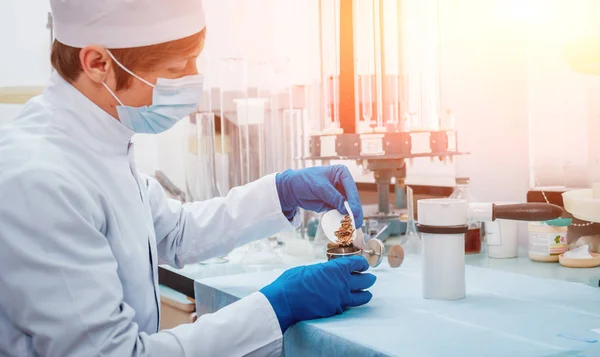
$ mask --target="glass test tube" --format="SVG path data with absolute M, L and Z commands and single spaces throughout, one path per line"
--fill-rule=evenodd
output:
M 406 0 L 401 2 L 401 6 L 402 34 L 402 52 L 410 55 L 402 57 L 402 72 L 404 76 L 403 94 L 405 106 L 404 112 L 410 119 L 411 130 L 437 130 L 439 126 L 439 102 L 440 98 L 439 75 L 439 22 L 437 12 L 438 1 L 433 0 Z
M 386 126 L 388 130 L 397 131 L 406 131 L 401 111 L 404 104 L 402 94 L 402 79 L 400 74 L 403 72 L 402 49 L 401 42 L 402 44 L 401 35 L 403 30 L 401 18 L 401 6 L 399 2 L 394 0 L 383 0 L 384 12 L 383 18 L 384 22 L 385 66 L 385 85 L 386 93 L 385 97 L 387 110 L 386 113 Z
M 202 172 L 202 177 L 197 186 L 197 190 L 194 199 L 201 201 L 221 196 L 217 186 L 217 166 L 215 156 L 216 147 L 215 132 L 215 116 L 213 112 L 192 113 L 195 118 L 197 137 L 197 147 L 198 167 Z
M 369 126 L 373 116 L 373 108 L 372 77 L 370 73 L 365 75 L 361 75 L 361 86 L 362 108 L 362 117 L 364 121 Z
M 271 114 L 270 118 L 272 121 L 270 126 L 270 131 L 266 133 L 268 138 L 266 142 L 270 143 L 273 151 L 269 153 L 270 165 L 275 172 L 280 172 L 288 168 L 290 168 L 288 162 L 290 147 L 286 132 L 287 126 L 285 111 L 290 107 L 290 95 L 289 91 L 290 73 L 290 66 L 288 60 L 278 60 L 273 66 L 270 99 Z
M 266 170 L 265 165 L 266 142 L 265 141 L 265 122 L 269 115 L 267 108 L 268 98 L 251 97 L 244 99 L 238 99 L 234 100 L 237 107 L 237 122 L 239 149 L 241 159 L 242 185 L 255 181 L 264 176 Z
M 203 51 L 198 58 L 196 63 L 198 71 L 203 77 L 203 92 L 200 104 L 198 108 L 200 112 L 213 112 L 213 100 L 212 91 L 215 71 L 211 71 L 211 55 L 209 51 Z
M 199 116 L 199 112 L 193 112 L 185 119 L 186 145 L 185 181 L 186 201 L 191 202 L 205 199 L 201 193 L 203 186 L 207 184 L 205 181 L 202 168 L 203 160 L 199 158 L 198 145 L 197 120 Z M 207 85 L 206 78 L 203 78 L 204 88 L 197 110 L 200 111 L 208 112 L 210 107 L 210 89 Z M 202 75 L 206 72 L 207 62 L 207 53 L 203 53 L 197 60 L 198 71 Z
M 422 78 L 419 73 L 416 75 L 408 75 L 405 77 L 406 99 L 406 114 L 409 122 L 407 126 L 409 127 L 411 131 L 420 130 L 423 128 L 422 117 Z
M 401 97 L 400 92 L 400 82 L 399 75 L 395 74 L 391 74 L 387 76 L 387 84 L 386 88 L 388 92 L 387 117 L 386 123 L 386 127 L 392 129 L 393 127 L 393 131 L 405 131 L 404 123 L 401 119 L 400 114 Z
M 309 84 L 304 86 L 304 99 L 300 121 L 299 127 L 301 144 L 299 150 L 298 164 L 298 168 L 305 168 L 305 158 L 309 157 L 310 137 L 311 127 L 312 123 L 311 112 L 313 103 L 312 102 L 312 86 Z
M 361 97 L 362 93 L 361 86 L 359 71 L 359 60 L 357 54 L 359 41 L 358 36 L 362 35 L 361 34 L 361 30 L 359 27 L 359 16 L 358 12 L 359 0 L 354 0 L 352 5 L 355 10 L 353 13 L 353 33 L 355 53 L 354 58 L 354 84 L 355 82 L 354 91 L 354 102 L 355 124 L 356 132 L 360 133 L 363 126 L 361 111 Z
M 304 85 L 292 85 L 289 89 L 289 109 L 284 112 L 284 120 L 287 129 L 285 135 L 287 142 L 286 152 L 290 161 L 287 164 L 289 168 L 298 169 L 302 167 L 302 159 L 305 149 L 305 130 L 307 117 L 306 117 L 308 97 L 308 86 Z
M 340 21 L 340 4 L 339 0 L 333 0 L 334 22 L 334 43 L 332 77 L 332 84 L 333 94 L 332 98 L 333 102 L 333 122 L 335 128 L 341 128 L 339 113 L 339 108 L 340 100 L 339 96 L 340 92 L 339 87 L 339 80 L 340 72 L 339 68 L 340 64 L 339 57 L 340 27 L 339 25 Z
M 264 123 L 262 128 L 264 139 L 260 141 L 264 146 L 263 154 L 264 162 L 262 165 L 264 175 L 281 171 L 281 166 L 278 162 L 282 148 L 283 138 L 279 135 L 281 123 L 279 112 L 278 96 L 276 94 L 278 86 L 274 64 L 269 60 L 260 60 L 252 71 L 256 76 L 257 98 L 262 98 L 265 103 Z
M 268 98 L 251 98 L 252 115 L 249 119 L 249 139 L 248 143 L 249 163 L 249 182 L 256 181 L 265 175 L 266 171 L 266 152 L 265 129 L 265 122 L 269 115 L 269 111 L 267 110 Z
M 377 114 L 377 128 L 383 128 L 383 80 L 382 55 L 381 32 L 381 23 L 383 20 L 380 16 L 380 1 L 373 1 L 373 8 L 372 12 L 373 16 L 374 54 L 375 73 Z
M 307 123 L 307 134 L 315 133 L 321 131 L 321 121 L 320 98 L 321 98 L 320 91 L 321 86 L 318 81 L 312 81 L 307 87 L 307 104 L 306 106 L 308 118 Z
M 284 109 L 283 114 L 284 123 L 283 130 L 283 135 L 286 140 L 286 144 L 283 152 L 285 169 L 298 169 L 299 147 L 299 123 L 301 119 L 302 111 L 299 109 Z
M 320 40 L 321 62 L 321 81 L 323 88 L 322 92 L 323 96 L 323 130 L 335 128 L 340 128 L 339 113 L 339 28 L 339 0 L 333 0 L 331 1 L 321 1 L 319 10 L 320 20 Z
M 421 124 L 424 130 L 439 130 L 440 122 L 439 116 L 440 110 L 440 73 L 439 42 L 439 26 L 438 9 L 439 1 L 427 0 L 429 1 L 419 1 L 414 4 L 414 9 L 420 16 L 421 20 L 414 28 L 416 34 L 418 34 L 420 40 L 417 46 L 420 60 L 418 64 L 420 81 L 421 111 Z
M 196 144 L 198 179 L 194 188 L 194 201 L 201 201 L 228 194 L 227 192 L 223 193 L 219 191 L 218 183 L 219 165 L 226 165 L 226 161 L 217 162 L 216 157 L 216 153 L 218 149 L 216 141 L 216 118 L 214 112 L 202 112 L 198 113 L 194 113 L 190 116 L 195 124 L 196 130 Z M 227 256 L 216 257 L 199 263 L 205 265 L 220 264 L 228 262 Z
M 281 123 L 279 135 L 282 139 L 281 148 L 280 152 L 282 165 L 281 170 L 295 168 L 295 147 L 296 131 L 295 124 L 296 98 L 299 94 L 291 83 L 291 63 L 288 58 L 279 62 L 277 68 L 277 79 L 281 94 Z
M 270 155 L 270 166 L 274 172 L 280 172 L 285 170 L 285 157 L 284 152 L 286 145 L 286 141 L 283 135 L 284 129 L 284 123 L 283 112 L 287 106 L 287 93 L 280 88 L 272 90 L 269 101 L 271 113 L 270 117 L 271 123 L 270 128 L 270 132 L 267 133 L 268 141 L 271 145 L 271 150 L 275 150 Z
M 238 116 L 236 100 L 248 100 L 247 75 L 247 65 L 244 58 L 224 58 L 219 61 L 220 108 L 221 122 L 221 132 L 224 137 L 221 141 L 221 151 L 223 154 L 227 153 L 227 157 L 228 165 L 221 167 L 221 190 L 228 190 L 236 186 L 242 185 L 249 181 L 248 167 L 249 157 L 246 143 L 249 143 L 249 134 L 247 131 L 247 115 Z
M 362 120 L 362 125 L 357 125 L 357 128 L 361 128 L 365 129 L 371 126 L 371 121 L 373 118 L 373 107 L 375 102 L 374 93 L 373 79 L 375 72 L 375 49 L 374 44 L 375 34 L 374 27 L 373 6 L 372 1 L 355 0 L 354 5 L 355 6 L 354 17 L 356 32 L 355 42 L 356 70 L 358 74 L 358 85 L 360 88 L 360 97 L 359 101 Z

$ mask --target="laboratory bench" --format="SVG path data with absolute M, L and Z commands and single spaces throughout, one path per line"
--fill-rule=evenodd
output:
M 485 253 L 465 256 L 467 298 L 454 301 L 424 300 L 421 295 L 420 259 L 416 256 L 407 255 L 402 265 L 392 270 L 385 259 L 379 267 L 369 269 L 379 279 L 371 289 L 374 298 L 365 306 L 350 309 L 343 314 L 326 319 L 302 322 L 290 328 L 284 336 L 284 351 L 286 356 L 478 356 L 538 356 L 557 357 L 561 356 L 586 357 L 600 356 L 600 268 L 578 269 L 562 267 L 557 263 L 532 262 L 527 256 L 525 249 L 521 249 L 518 259 L 490 259 Z M 286 257 L 270 266 L 253 267 L 242 264 L 243 248 L 230 253 L 229 263 L 212 265 L 193 264 L 179 270 L 168 267 L 161 268 L 194 284 L 196 314 L 212 313 L 256 291 L 273 281 L 287 268 L 301 264 L 308 264 L 325 260 Z M 161 285 L 162 298 L 191 302 L 191 298 Z

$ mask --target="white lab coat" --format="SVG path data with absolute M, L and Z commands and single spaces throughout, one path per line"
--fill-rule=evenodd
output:
M 269 176 L 243 187 L 233 189 L 227 197 L 185 205 L 174 211 L 170 209 L 161 187 L 155 180 L 138 174 L 133 160 L 132 132 L 91 102 L 55 73 L 44 94 L 31 100 L 16 120 L 0 129 L 0 356 L 170 356 L 278 356 L 281 352 L 282 336 L 275 313 L 265 296 L 256 293 L 213 314 L 203 316 L 195 323 L 159 332 L 159 301 L 157 265 L 163 263 L 178 267 L 225 254 L 235 247 L 291 227 L 281 212 L 274 176 Z

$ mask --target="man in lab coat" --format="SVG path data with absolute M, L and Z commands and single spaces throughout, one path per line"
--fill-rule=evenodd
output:
M 0 129 L 0 356 L 276 356 L 281 353 L 282 335 L 294 322 L 339 314 L 346 308 L 367 303 L 372 296 L 366 291 L 375 281 L 373 274 L 354 274 L 369 268 L 362 256 L 291 269 L 265 288 L 211 315 L 201 316 L 197 322 L 159 332 L 159 303 L 157 264 L 165 263 L 178 267 L 227 253 L 234 248 L 297 224 L 297 207 L 319 211 L 342 208 L 347 199 L 356 215 L 357 226 L 363 222 L 357 189 L 347 169 L 337 166 L 282 172 L 232 190 L 226 197 L 170 208 L 159 183 L 135 170 L 131 138 L 136 133 L 162 133 L 195 109 L 202 93 L 202 77 L 198 76 L 195 62 L 203 46 L 205 24 L 201 0 L 51 0 L 56 37 L 51 60 L 56 70 L 44 94 L 29 101 L 17 119 Z

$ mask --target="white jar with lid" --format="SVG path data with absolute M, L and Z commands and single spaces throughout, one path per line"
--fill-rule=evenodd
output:
M 542 262 L 558 262 L 560 254 L 564 253 L 568 249 L 567 238 L 568 227 L 573 221 L 567 218 L 560 218 L 554 220 L 542 222 L 530 222 L 528 226 L 529 256 L 531 260 Z

